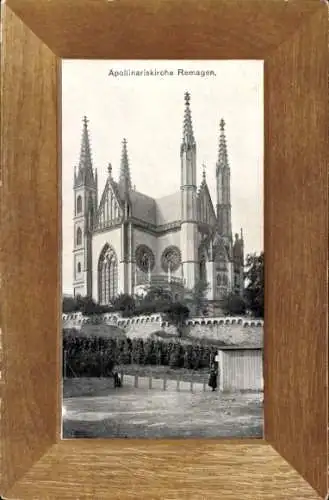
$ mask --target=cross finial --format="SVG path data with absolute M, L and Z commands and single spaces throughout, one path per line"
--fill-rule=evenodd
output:
M 89 122 L 89 121 L 86 115 L 83 117 L 83 122 L 85 126 L 87 126 Z
M 191 97 L 189 92 L 185 92 L 184 96 L 185 104 L 184 116 L 183 125 L 183 138 L 182 147 L 186 147 L 188 145 L 195 147 L 195 141 L 193 131 L 191 114 L 190 99 Z
M 112 166 L 110 162 L 108 165 L 108 173 L 111 178 L 112 175 Z
M 190 103 L 190 99 L 191 97 L 189 92 L 185 92 L 184 96 L 185 100 L 186 107 L 187 105 L 188 107 Z
M 217 165 L 219 165 L 222 167 L 229 167 L 228 160 L 227 146 L 226 142 L 225 131 L 225 122 L 223 118 L 220 121 L 220 130 L 219 141 L 218 158 Z

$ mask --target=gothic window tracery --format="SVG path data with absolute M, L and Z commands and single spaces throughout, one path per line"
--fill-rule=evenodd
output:
M 154 255 L 152 251 L 148 246 L 144 245 L 139 245 L 136 250 L 135 255 L 136 263 L 139 269 L 143 271 L 144 272 L 148 272 L 153 270 L 155 263 L 155 259 Z
M 76 237 L 76 242 L 77 246 L 83 245 L 82 244 L 82 231 L 80 227 L 77 228 Z
M 76 207 L 76 213 L 79 214 L 82 212 L 82 198 L 80 194 L 77 198 Z
M 94 207 L 92 195 L 90 193 L 88 201 L 88 220 L 89 228 L 91 229 L 93 228 L 94 216 Z
M 113 248 L 106 244 L 100 255 L 98 267 L 99 298 L 99 303 L 103 305 L 107 305 L 115 298 L 117 294 L 118 282 L 118 263 L 116 254 Z
M 175 246 L 170 246 L 165 249 L 162 254 L 161 261 L 162 269 L 167 273 L 169 269 L 173 272 L 177 270 L 179 267 L 181 263 L 181 254 L 179 248 Z
M 228 289 L 229 282 L 227 274 L 221 272 L 217 272 L 216 279 L 216 293 L 217 297 L 218 297 L 222 296 L 223 292 L 225 294 L 227 291 L 227 287 Z
M 223 248 L 217 246 L 217 247 L 215 250 L 215 260 L 219 268 L 224 271 L 225 270 L 227 270 L 227 256 Z

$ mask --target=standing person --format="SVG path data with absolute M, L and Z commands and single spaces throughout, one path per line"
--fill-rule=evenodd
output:
M 117 372 L 114 372 L 114 386 L 117 387 L 121 387 L 122 383 L 121 385 L 121 379 Z
M 216 390 L 217 386 L 217 379 L 218 371 L 214 363 L 212 363 L 210 371 L 210 374 L 208 384 L 212 389 L 213 393 Z

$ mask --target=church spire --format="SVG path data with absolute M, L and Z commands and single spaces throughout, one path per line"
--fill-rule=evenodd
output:
M 180 150 L 181 164 L 181 181 L 180 185 L 181 193 L 181 226 L 180 237 L 182 268 L 182 273 L 184 277 L 186 288 L 191 289 L 194 287 L 197 279 L 197 267 L 196 263 L 198 258 L 197 253 L 198 243 L 197 222 L 198 214 L 197 191 L 196 144 L 193 132 L 190 104 L 190 95 L 187 91 L 184 95 L 184 103 L 183 136 Z
M 227 237 L 231 240 L 232 236 L 231 209 L 231 192 L 230 171 L 228 158 L 227 145 L 225 133 L 225 123 L 224 119 L 220 119 L 220 131 L 218 151 L 218 159 L 216 165 L 217 202 L 217 215 L 219 231 L 221 235 Z
M 123 138 L 122 149 L 121 162 L 120 173 L 120 177 L 119 181 L 121 186 L 123 186 L 125 191 L 130 191 L 132 186 L 131 181 L 130 170 L 128 157 L 127 144 L 127 140 Z
M 185 103 L 185 107 L 183 125 L 183 135 L 182 148 L 191 147 L 195 147 L 195 140 L 193 130 L 191 113 L 190 102 L 191 97 L 189 92 L 185 92 L 184 97 Z
M 79 167 L 83 167 L 88 169 L 92 169 L 92 163 L 91 150 L 89 133 L 88 126 L 89 121 L 85 115 L 83 118 L 83 127 L 81 144 L 80 155 Z
M 89 133 L 88 126 L 89 121 L 85 115 L 83 118 L 83 123 L 81 143 L 80 152 L 79 162 L 77 170 L 75 173 L 75 184 L 86 184 L 91 185 L 95 182 L 92 161 L 91 149 Z
M 228 168 L 229 166 L 228 158 L 227 147 L 225 132 L 225 123 L 224 119 L 221 119 L 220 124 L 220 131 L 219 144 L 218 155 L 217 168 Z

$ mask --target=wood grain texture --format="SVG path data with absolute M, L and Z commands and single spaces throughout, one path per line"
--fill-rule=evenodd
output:
M 5 9 L 2 55 L 1 146 L 1 164 L 3 168 L 3 181 L 1 201 L 1 273 L 2 279 L 1 298 L 4 359 L 4 379 L 1 429 L 2 433 L 3 474 L 2 493 L 32 466 L 56 440 L 59 426 L 59 392 L 58 388 L 59 372 L 59 315 L 60 311 L 59 288 L 59 256 L 58 175 L 57 161 L 58 151 L 58 126 L 57 119 L 58 97 L 58 64 L 55 56 L 9 9 Z
M 27 500 L 33 499 L 102 500 L 235 500 L 240 497 L 252 500 L 318 500 L 319 496 L 298 475 L 269 445 L 236 442 L 236 444 L 208 440 L 190 441 L 154 441 L 150 443 L 116 440 L 98 441 L 64 441 L 50 450 L 9 493 L 9 498 Z
M 329 115 L 328 108 L 324 103 L 328 100 L 328 52 L 315 50 L 328 31 L 326 16 L 319 12 L 271 55 L 265 62 L 266 151 L 265 164 L 265 250 L 267 270 L 266 274 L 265 353 L 265 438 L 312 484 L 316 485 L 324 496 L 327 472 L 327 431 L 324 424 L 328 419 L 327 375 L 328 355 L 327 322 L 328 295 L 327 284 L 328 240 L 328 196 L 327 175 Z
M 8 0 L 8 4 L 13 11 L 23 18 L 26 24 L 61 58 L 132 59 L 264 59 L 277 47 L 290 36 L 320 8 L 318 0 L 207 0 L 56 0 Z
M 317 1 L 245 0 L 216 1 L 120 0 L 112 4 L 104 0 L 8 0 L 5 8 L 2 58 L 1 107 L 1 166 L 4 172 L 1 198 L 1 290 L 5 385 L 2 394 L 2 480 L 0 493 L 9 499 L 124 499 L 156 500 L 245 498 L 249 500 L 304 498 L 314 500 L 326 494 L 328 405 L 327 384 L 328 345 L 327 332 L 327 165 L 328 142 L 327 47 L 327 8 Z M 60 102 L 59 61 L 56 56 L 75 58 L 265 58 L 266 101 L 265 216 L 266 287 L 265 378 L 265 432 L 269 445 L 258 441 L 194 440 L 174 441 L 60 441 L 59 383 L 60 363 L 60 286 L 59 263 L 60 233 Z M 317 493 L 295 472 L 294 467 L 312 484 Z M 270 445 L 274 446 L 292 465 L 288 465 Z

